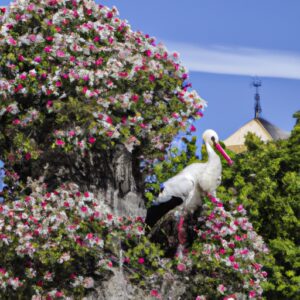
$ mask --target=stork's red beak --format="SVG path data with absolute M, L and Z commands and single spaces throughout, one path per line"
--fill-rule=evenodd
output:
M 225 151 L 220 144 L 216 143 L 215 144 L 216 149 L 217 149 L 221 154 L 225 159 L 230 166 L 234 163 L 233 162 L 226 152 Z

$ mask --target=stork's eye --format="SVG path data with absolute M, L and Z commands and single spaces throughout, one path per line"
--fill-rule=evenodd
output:
M 214 136 L 213 137 L 212 135 L 211 140 L 215 143 L 216 140 Z

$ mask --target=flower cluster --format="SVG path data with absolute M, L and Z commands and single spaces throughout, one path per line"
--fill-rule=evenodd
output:
M 0 295 L 9 295 L 13 298 L 17 298 L 17 295 L 32 295 L 35 300 L 46 296 L 50 299 L 61 299 L 69 296 L 84 295 L 86 290 L 94 287 L 93 277 L 108 271 L 115 265 L 119 266 L 120 263 L 130 263 L 125 254 L 121 257 L 115 249 L 123 250 L 118 246 L 122 243 L 138 241 L 145 232 L 140 218 L 133 219 L 113 216 L 109 208 L 92 194 L 88 192 L 82 193 L 75 184 L 69 184 L 51 193 L 46 192 L 46 186 L 38 184 L 33 193 L 18 200 L 0 205 L 0 243 L 1 247 L 0 262 Z
M 204 225 L 196 229 L 199 240 L 203 245 L 201 250 L 204 257 L 209 261 L 230 269 L 237 274 L 237 278 L 241 278 L 241 282 L 234 282 L 226 284 L 224 281 L 218 285 L 217 289 L 220 295 L 223 295 L 224 299 L 230 297 L 235 298 L 242 295 L 251 299 L 257 299 L 261 297 L 263 291 L 261 287 L 261 283 L 266 280 L 267 274 L 262 268 L 264 267 L 258 262 L 268 253 L 268 249 L 262 239 L 254 230 L 251 224 L 246 216 L 246 212 L 242 205 L 238 205 L 235 209 L 233 208 L 229 211 L 225 209 L 222 202 L 218 199 L 210 196 L 210 202 L 206 207 L 206 216 L 199 218 Z
M 117 8 L 110 9 L 91 0 L 17 0 L 12 4 L 0 23 L 0 108 L 1 130 L 5 136 L 13 137 L 15 133 L 31 134 L 31 138 L 26 140 L 29 152 L 34 151 L 36 157 L 51 146 L 67 151 L 83 150 L 91 146 L 117 141 L 125 144 L 129 150 L 145 141 L 152 141 L 154 151 L 163 151 L 176 133 L 181 129 L 189 127 L 188 119 L 192 116 L 196 118 L 201 117 L 205 103 L 195 91 L 190 91 L 186 70 L 180 63 L 177 53 L 169 53 L 163 44 L 156 44 L 155 39 L 140 32 L 134 32 L 126 21 L 119 18 Z M 12 138 L 12 142 L 16 151 L 20 146 Z M 43 129 L 43 140 L 39 131 Z M 22 155 L 15 160 L 24 159 Z

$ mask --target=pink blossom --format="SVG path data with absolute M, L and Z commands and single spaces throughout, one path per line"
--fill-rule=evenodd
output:
M 133 95 L 132 95 L 131 99 L 133 102 L 137 102 L 139 100 L 139 96 L 135 94 Z
M 196 131 L 196 127 L 193 125 L 191 125 L 190 130 L 191 132 L 195 132 Z
M 112 124 L 113 124 L 112 118 L 108 116 L 107 115 L 106 121 L 107 123 Z
M 126 72 L 120 72 L 117 74 L 121 77 L 126 78 L 128 75 L 128 73 Z
M 29 4 L 27 8 L 27 12 L 28 11 L 30 12 L 34 10 L 35 6 L 34 4 Z
M 113 17 L 113 13 L 110 11 L 109 11 L 106 16 L 108 19 L 114 18 Z
M 88 137 L 90 138 L 88 140 L 90 144 L 94 144 L 96 142 L 96 138 L 92 137 Z
M 0 272 L 3 276 L 4 275 L 6 274 L 6 270 L 4 268 L 0 268 Z
M 63 140 L 59 139 L 56 140 L 56 145 L 60 146 L 64 146 L 65 144 L 65 142 Z
M 69 74 L 63 74 L 61 75 L 64 79 L 68 79 L 69 78 Z
M 9 44 L 14 46 L 18 45 L 17 44 L 16 40 L 11 37 L 8 39 Z
M 151 57 L 152 53 L 152 51 L 150 50 L 146 50 L 145 53 L 146 56 Z
M 249 292 L 249 298 L 252 299 L 250 298 L 255 298 L 256 294 L 256 292 L 252 290 L 252 291 Z
M 264 271 L 260 273 L 262 274 L 261 275 L 266 278 L 268 275 L 269 274 L 265 271 Z
M 145 261 L 144 258 L 139 258 L 138 261 L 139 264 L 144 264 Z
M 39 56 L 38 56 L 34 58 L 34 61 L 38 63 L 42 62 L 41 61 L 41 57 Z
M 175 52 L 171 55 L 176 59 L 180 58 L 179 57 L 179 54 L 176 52 Z
M 18 125 L 22 122 L 18 119 L 14 119 L 16 120 L 13 120 L 13 124 L 16 125 Z
M 234 249 L 235 248 L 235 244 L 233 243 L 229 243 L 228 246 L 229 248 Z
M 65 57 L 65 53 L 61 50 L 57 50 L 56 53 L 57 57 L 62 57 L 60 58 Z
M 161 298 L 161 297 L 157 290 L 156 289 L 152 289 L 154 290 L 151 290 L 150 295 L 153 297 L 157 298 Z
M 83 78 L 84 81 L 89 81 L 89 76 L 88 75 L 84 75 Z
M 57 291 L 55 294 L 56 297 L 63 297 L 63 295 L 64 295 L 62 291 Z
M 103 58 L 100 58 L 96 60 L 96 64 L 97 66 L 102 65 L 103 61 Z
M 48 46 L 47 46 L 44 48 L 44 52 L 49 53 L 52 51 L 52 47 Z
M 217 289 L 221 294 L 225 294 L 223 293 L 228 289 L 222 284 L 220 284 L 217 288 Z
M 57 81 L 55 85 L 57 86 L 55 87 L 61 87 L 62 86 L 62 82 L 61 81 Z
M 32 34 L 28 36 L 28 37 L 31 42 L 35 42 L 36 40 L 36 35 Z
M 68 134 L 70 137 L 74 137 L 75 135 L 75 131 L 74 130 L 70 130 Z
M 247 249 L 243 249 L 243 251 L 242 249 L 240 253 L 243 255 L 245 255 L 249 253 L 249 250 Z
M 20 79 L 25 80 L 27 77 L 26 73 L 22 73 L 21 75 L 20 73 Z
M 89 209 L 85 206 L 83 206 L 80 208 L 82 212 L 86 213 L 88 210 Z
M 227 251 L 223 248 L 222 247 L 219 251 L 220 254 L 224 255 L 226 252 Z
M 240 236 L 236 235 L 234 237 L 236 241 L 242 241 L 242 238 Z
M 155 76 L 152 74 L 149 75 L 149 79 L 152 83 L 155 79 Z
M 92 15 L 93 11 L 92 9 L 87 9 L 86 13 L 87 11 L 87 15 L 90 15 L 88 16 Z
M 243 205 L 241 204 L 237 207 L 237 211 L 240 212 L 244 210 Z
M 232 262 L 236 261 L 235 260 L 235 257 L 233 256 L 229 256 L 229 260 Z
M 93 239 L 93 234 L 92 233 L 88 233 L 86 236 L 86 238 L 90 240 Z
M 256 271 L 257 271 L 261 270 L 262 266 L 263 265 L 256 263 L 254 263 L 252 264 Z
M 186 268 L 185 264 L 181 263 L 180 262 L 177 266 L 177 270 L 181 272 L 182 272 L 186 270 Z
M 107 264 L 109 268 L 110 266 L 110 268 L 113 267 L 113 264 L 110 260 Z
M 197 114 L 196 115 L 200 117 L 203 117 L 203 113 L 199 111 L 195 113 Z

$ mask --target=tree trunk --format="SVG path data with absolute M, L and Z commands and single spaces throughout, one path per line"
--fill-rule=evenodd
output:
M 143 196 L 143 188 L 144 180 L 139 167 L 138 152 L 130 153 L 123 144 L 118 144 L 113 150 L 88 152 L 85 156 L 74 153 L 62 153 L 55 150 L 48 151 L 37 160 L 20 169 L 21 179 L 26 180 L 27 176 L 36 179 L 42 176 L 48 185 L 49 190 L 53 190 L 64 183 L 71 182 L 78 184 L 81 190 L 93 192 L 100 199 L 104 199 L 105 203 L 110 206 L 113 212 L 118 215 L 135 216 L 140 216 L 145 217 L 146 211 Z

